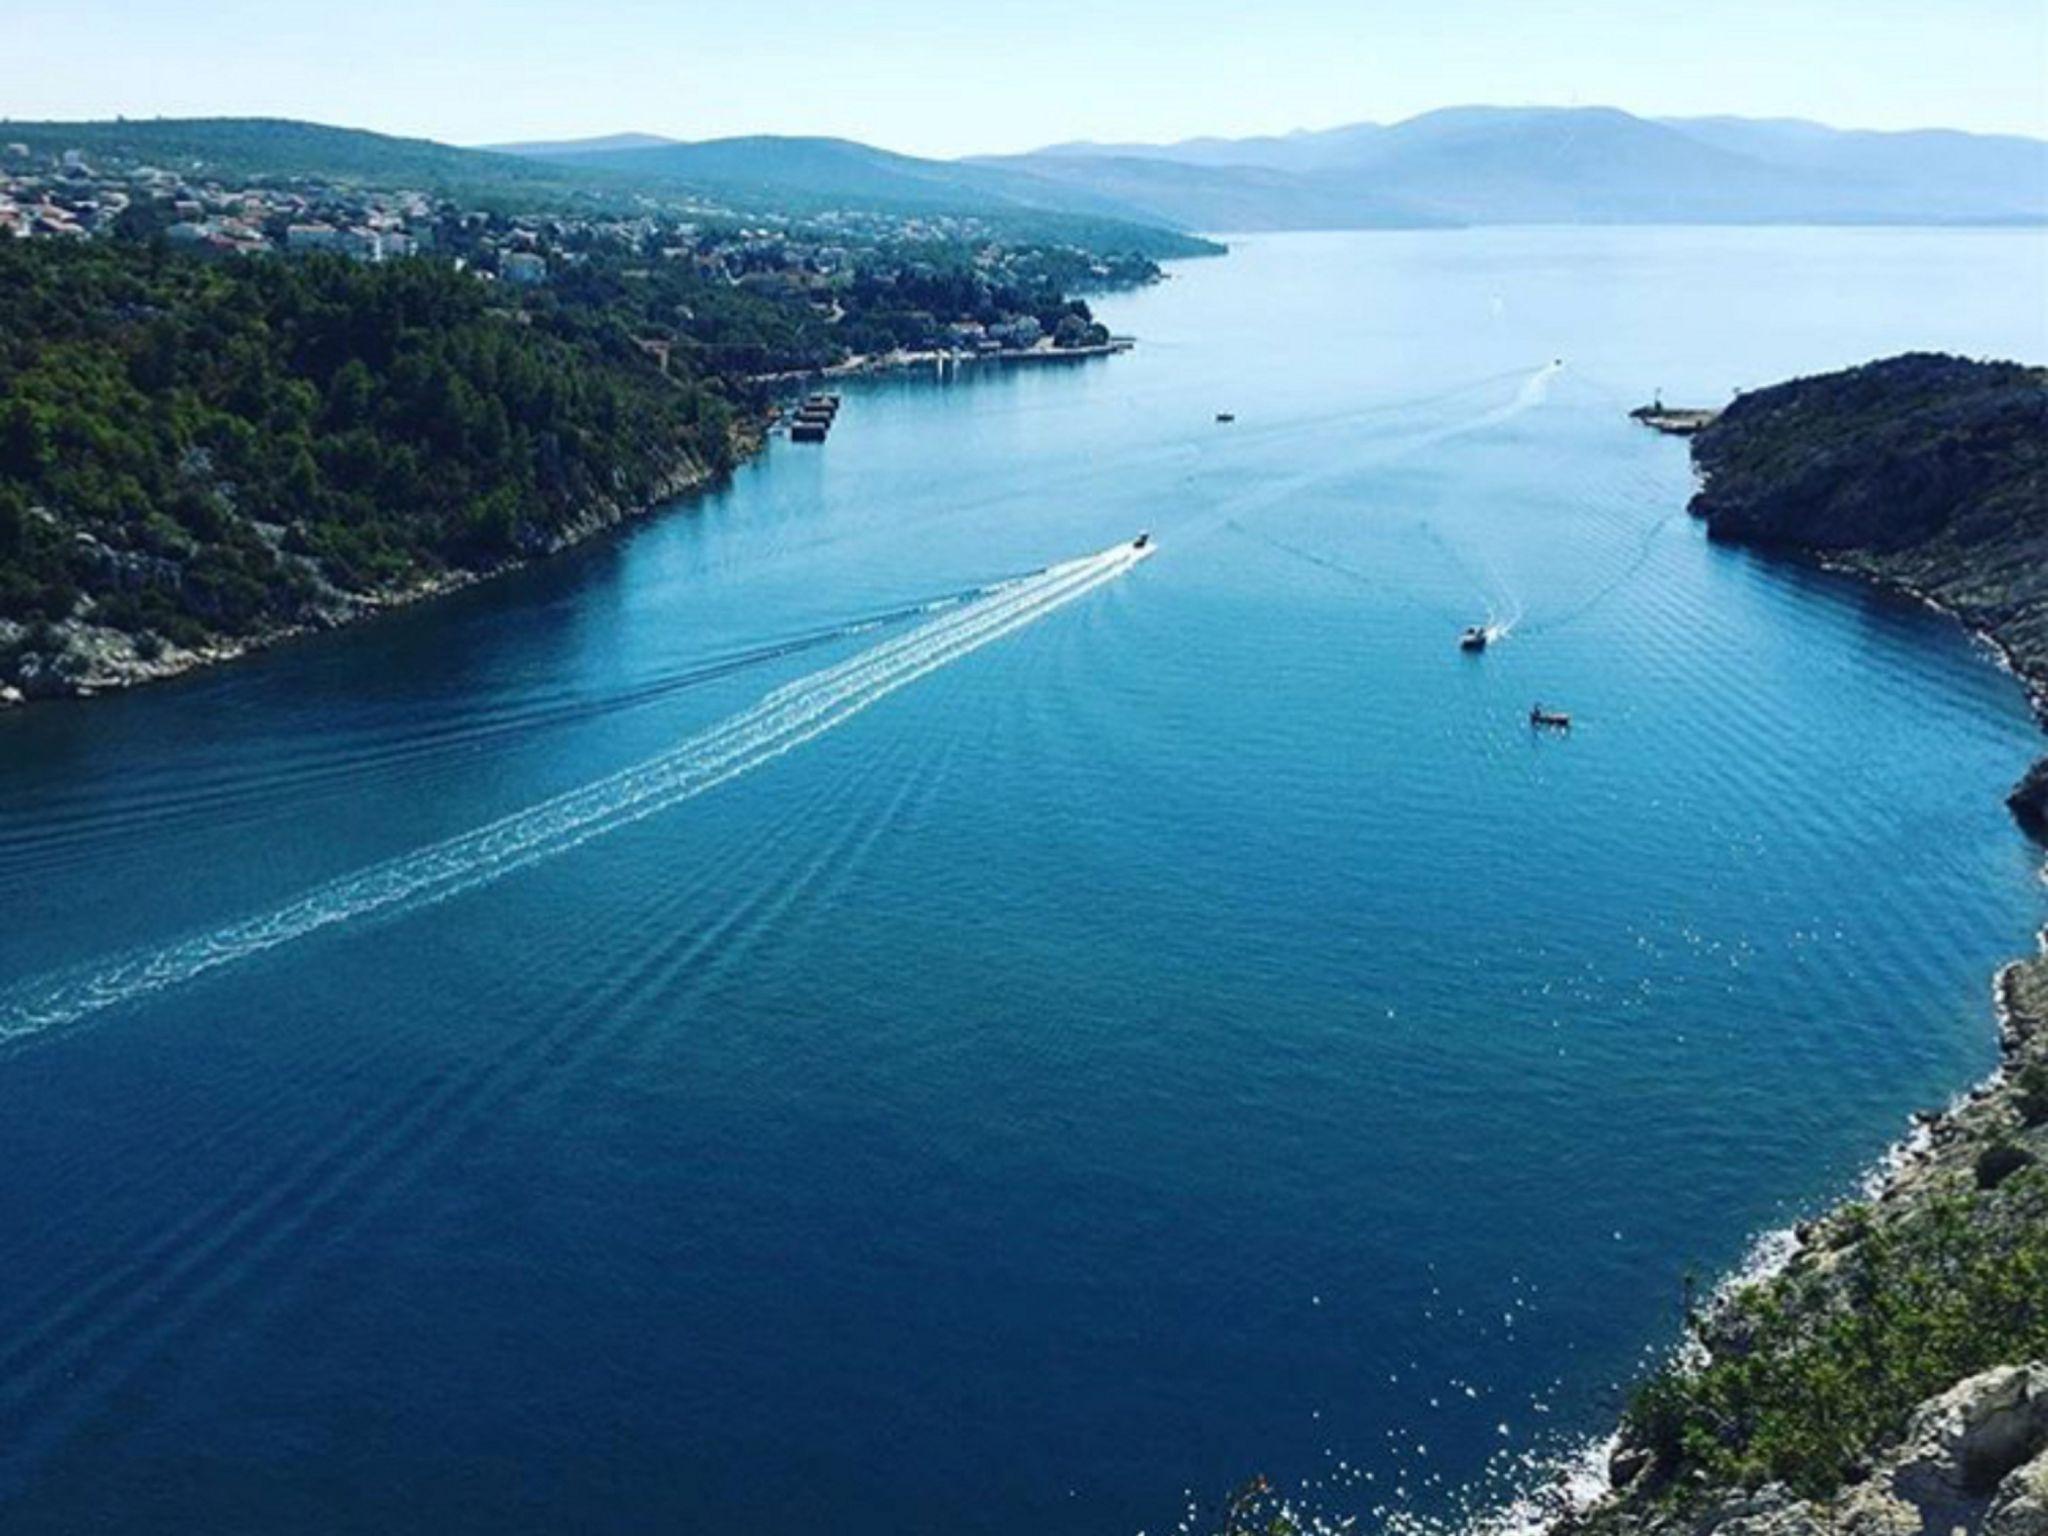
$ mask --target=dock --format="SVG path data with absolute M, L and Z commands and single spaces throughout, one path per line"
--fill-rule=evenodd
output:
M 1659 400 L 1648 405 L 1638 406 L 1629 412 L 1630 417 L 1643 425 L 1663 433 L 1680 436 L 1691 436 L 1713 423 L 1720 413 L 1717 409 L 1699 408 L 1667 407 Z

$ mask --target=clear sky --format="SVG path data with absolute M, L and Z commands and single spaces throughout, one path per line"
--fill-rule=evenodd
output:
M 1025 148 L 1064 138 L 1159 139 L 1384 121 L 1449 104 L 1606 104 L 1648 114 L 1799 115 L 1851 127 L 1945 126 L 2048 136 L 2048 0 L 1184 0 L 386 0 L 6 0 L 0 11 L 0 113 L 14 118 L 276 114 L 468 143 L 639 130 L 690 138 L 760 132 L 840 134 L 907 151 L 943 155 Z

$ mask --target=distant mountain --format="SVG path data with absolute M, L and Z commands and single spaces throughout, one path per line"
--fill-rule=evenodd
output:
M 1198 229 L 1241 232 L 1282 229 L 1337 229 L 1455 225 L 1464 221 L 1444 210 L 1323 177 L 1304 176 L 1264 166 L 1191 162 L 1140 153 L 1110 155 L 1052 153 L 987 163 L 1021 171 L 1080 193 L 1090 191 L 1111 196 L 1133 216 Z
M 1943 131 L 1884 133 L 1837 130 L 1806 121 L 1723 118 L 1648 120 L 1611 108 L 1462 108 L 1443 109 L 1390 125 L 1362 123 L 1325 131 L 1236 140 L 1194 139 L 1164 146 L 1068 144 L 982 162 L 1106 193 L 1152 217 L 1206 229 L 1350 227 L 1400 222 L 1946 223 L 2048 220 L 2048 142 Z
M 674 139 L 660 135 L 631 132 L 623 132 L 608 135 L 570 140 L 510 143 L 479 146 L 488 152 L 544 158 L 563 158 L 592 153 L 653 148 L 675 143 Z
M 1344 162 L 1354 156 L 1365 143 L 1389 131 L 1384 125 L 1365 122 L 1329 130 L 1297 130 L 1285 135 L 1240 138 L 1196 137 L 1161 145 L 1130 142 L 1106 144 L 1075 140 L 1034 151 L 1033 156 L 1133 158 L 1171 161 L 1184 164 L 1226 168 L 1248 166 L 1291 172 L 1309 172 Z
M 689 192 L 741 206 L 768 206 L 802 214 L 861 208 L 898 214 L 968 215 L 1099 246 L 1120 246 L 1154 255 L 1191 255 L 1214 248 L 1161 226 L 1180 221 L 1158 217 L 1106 190 L 1028 169 L 978 162 L 921 159 L 838 138 L 752 136 L 615 149 L 576 148 L 539 154 L 538 162 L 599 172 L 635 185 Z
M 1941 129 L 1888 132 L 1836 130 L 1814 122 L 1792 119 L 1756 120 L 1728 117 L 1672 120 L 1669 125 L 1704 143 L 1756 159 L 1869 186 L 1886 186 L 1900 193 L 1936 194 L 1943 200 L 1998 208 L 2017 198 L 2037 212 L 2048 200 L 2048 144 L 2021 136 L 1977 135 Z

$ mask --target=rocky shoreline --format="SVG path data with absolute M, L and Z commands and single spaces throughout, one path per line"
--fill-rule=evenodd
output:
M 682 497 L 707 489 L 716 478 L 699 463 L 686 458 L 647 497 L 634 503 L 597 503 L 564 528 L 529 540 L 523 554 L 482 569 L 453 568 L 400 588 L 354 593 L 324 583 L 319 601 L 297 622 L 270 626 L 250 635 L 222 637 L 199 646 L 180 646 L 93 622 L 89 611 L 41 628 L 40 638 L 27 626 L 0 619 L 0 711 L 42 700 L 82 699 L 181 676 L 199 669 L 227 663 L 298 638 L 331 631 L 504 576 L 649 515 Z M 751 423 L 733 435 L 734 459 L 742 462 L 760 449 L 766 434 Z
M 1681 1358 L 1634 1403 L 1608 1456 L 1608 1489 L 1590 1501 L 1558 1497 L 1552 1531 L 1605 1536 L 2048 1536 L 2048 1266 L 2041 1263 L 2048 1205 L 2048 954 L 2004 966 L 1992 987 L 2002 1056 L 1994 1073 L 1941 1112 L 1922 1112 L 1864 1195 L 1797 1227 L 1769 1270 L 1728 1285 L 1694 1318 Z M 2048 725 L 2048 379 L 2044 370 L 1912 355 L 1745 396 L 1692 442 L 1702 484 L 1690 507 L 1714 536 L 1813 559 L 1948 611 L 1998 653 Z M 1903 1412 L 1872 1412 L 1852 1427 L 1829 1422 L 1824 1377 L 1809 1402 L 1780 1394 L 1771 1421 L 1739 1411 L 1771 1399 L 1750 1384 L 1831 1365 L 1832 1341 L 1871 1333 L 1877 1315 L 1902 1319 L 1897 1347 L 1874 1356 L 1914 1385 Z M 2041 759 L 2008 797 L 2017 819 L 2039 838 L 2048 828 L 2048 758 Z M 1968 1316 L 1972 1303 L 2009 1332 L 1973 1351 L 1968 1336 L 1920 1359 L 1919 1339 Z M 1844 1453 L 1807 1463 L 1786 1452 L 1802 1431 Z M 1994 1276 L 2013 1290 L 1973 1294 Z M 1940 1361 L 1970 1361 L 1960 1374 L 1939 1370 Z M 1777 1457 L 1753 1449 L 1768 1434 Z
M 1560 1536 L 1928 1536 L 1962 1529 L 1985 1536 L 2044 1536 L 2048 1531 L 2048 1362 L 2036 1358 L 1990 1367 L 1921 1400 L 1895 1440 L 1869 1445 L 1863 1476 L 1826 1498 L 1802 1497 L 1783 1484 L 1678 1487 L 1653 1450 L 1626 1426 L 1609 1449 L 1607 1491 L 1590 1505 L 1561 1508 L 1552 1528 Z M 1856 1250 L 1943 1201 L 1966 1200 L 2039 1163 L 2048 1150 L 2048 1125 L 2031 1072 L 2048 1071 L 2048 955 L 2012 961 L 1997 974 L 1993 988 L 2002 1059 L 1993 1073 L 1941 1112 L 1921 1112 L 1862 1196 L 1798 1226 L 1767 1275 L 1747 1277 L 1724 1292 L 1698 1323 L 1696 1342 L 1704 1358 L 1740 1357 L 1748 1346 L 1733 1299 L 1762 1282 L 1796 1282 L 1813 1311 L 1857 1304 Z

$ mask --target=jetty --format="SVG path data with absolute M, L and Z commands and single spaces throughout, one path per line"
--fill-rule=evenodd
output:
M 1713 423 L 1721 413 L 1716 409 L 1706 408 L 1668 407 L 1658 398 L 1649 404 L 1636 407 L 1629 412 L 1630 417 L 1643 425 L 1665 434 L 1690 437 Z

